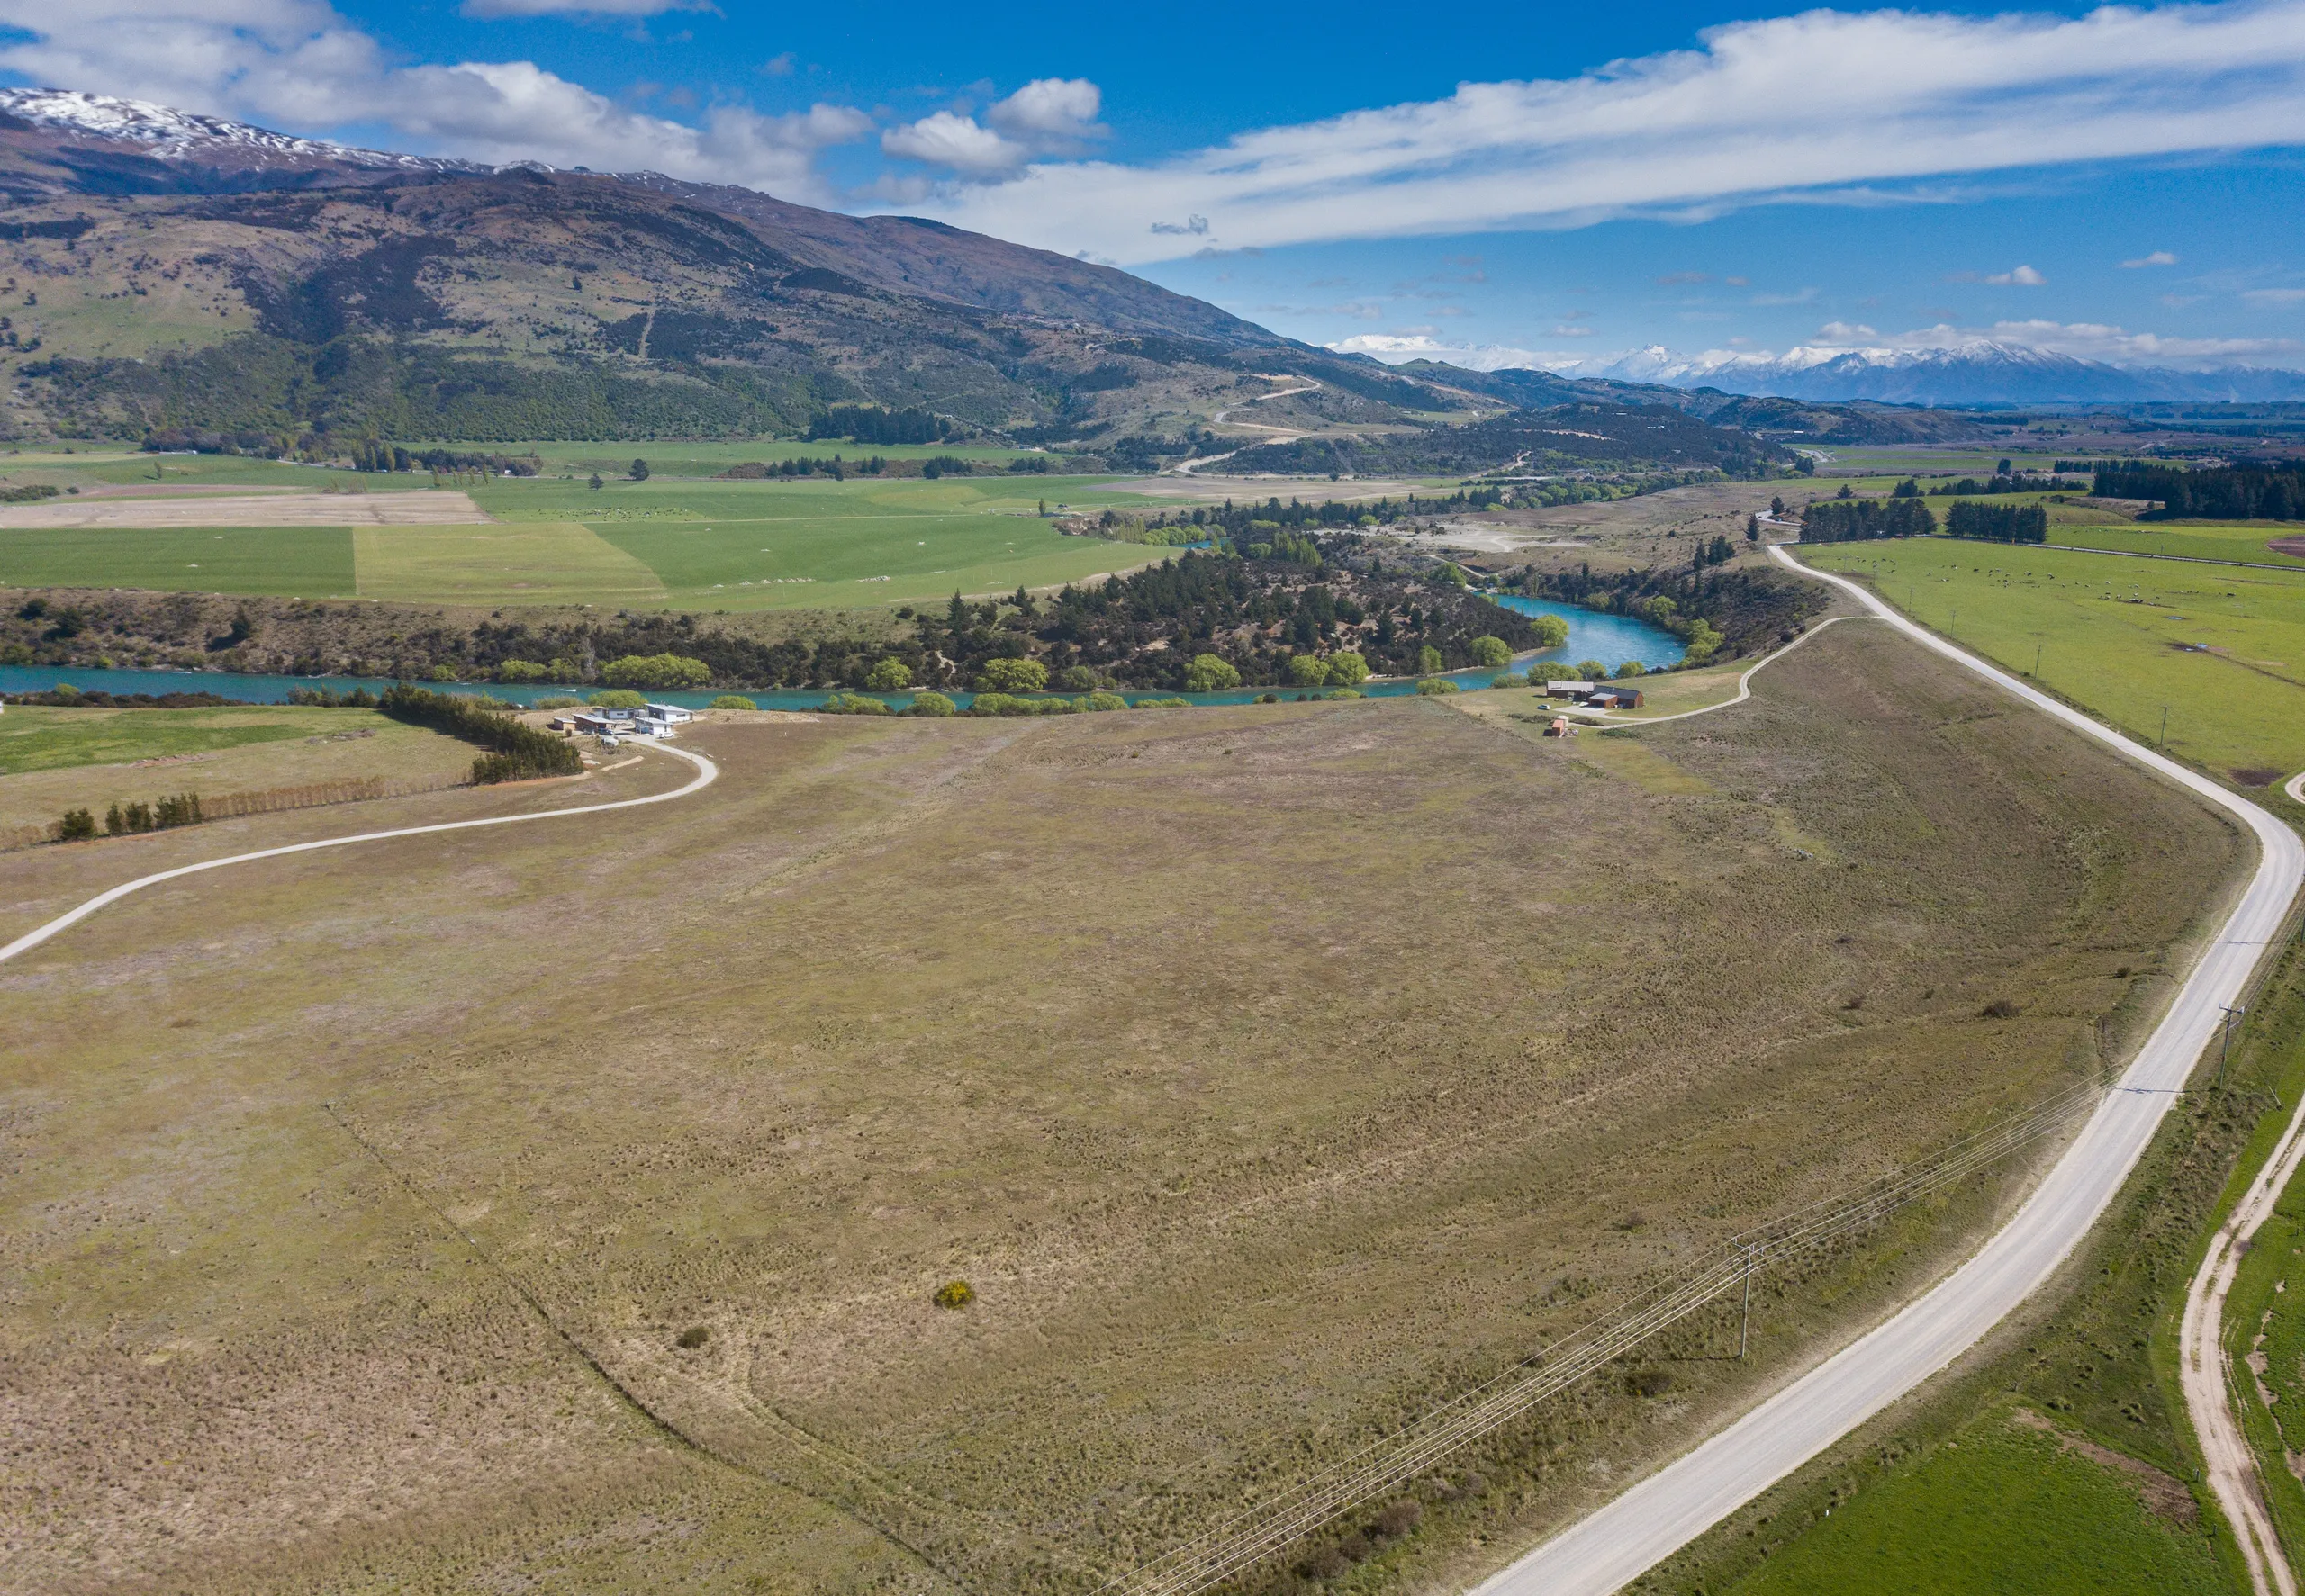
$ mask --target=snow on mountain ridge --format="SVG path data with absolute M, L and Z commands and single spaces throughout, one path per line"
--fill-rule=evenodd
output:
M 156 157 L 182 159 L 222 147 L 276 157 L 338 162 L 359 167 L 426 170 L 474 170 L 473 163 L 366 149 L 330 141 L 303 138 L 224 119 L 179 110 L 157 104 L 77 91 L 36 88 L 0 90 L 0 112 L 38 127 L 151 145 Z

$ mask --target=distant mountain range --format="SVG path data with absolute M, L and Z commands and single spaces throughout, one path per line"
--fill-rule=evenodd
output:
M 1484 409 L 1479 397 L 1305 345 L 1116 269 L 908 217 L 839 215 L 737 187 L 519 164 L 502 167 L 348 148 L 139 102 L 60 90 L 0 90 L 0 229 L 9 280 L 0 294 L 0 434 L 140 437 L 148 430 L 473 439 L 743 435 L 794 430 L 834 403 L 863 401 L 935 411 L 961 428 L 1049 443 L 1123 436 L 1198 402 L 1241 402 L 1270 390 L 1261 373 L 1315 377 L 1296 413 L 1319 421 L 1387 422 L 1438 410 Z
M 1942 348 L 1920 349 L 1796 347 L 1776 356 L 1717 352 L 1690 357 L 1654 346 L 1623 356 L 1550 367 L 1559 375 L 1830 402 L 1861 401 L 1905 405 L 1953 405 L 2136 402 L 2163 401 L 2253 402 L 2305 400 L 2305 372 L 2258 366 L 2232 366 L 2202 371 L 2117 366 L 2025 345 L 1980 340 Z

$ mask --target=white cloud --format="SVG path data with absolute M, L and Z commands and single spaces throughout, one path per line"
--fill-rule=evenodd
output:
M 2147 267 L 2172 266 L 2177 264 L 2179 258 L 2175 254 L 2164 250 L 2156 250 L 2143 257 L 2120 262 L 2120 266 L 2124 269 L 2136 269 Z
M 2246 302 L 2262 307 L 2282 307 L 2305 304 L 2305 288 L 2290 287 L 2251 290 L 2246 291 L 2240 295 Z
M 2119 365 L 2203 366 L 2261 361 L 2291 364 L 2305 348 L 2305 343 L 2283 338 L 2177 338 L 2129 330 L 2118 325 L 2031 319 L 1999 321 L 1984 328 L 1966 328 L 1945 322 L 1885 337 L 1868 327 L 1833 322 L 1819 329 L 1812 347 L 1837 350 L 1860 348 L 1885 351 L 1953 349 L 1986 342 L 2032 347 Z
M 1562 352 L 1543 352 L 1497 345 L 1468 345 L 1443 342 L 1426 333 L 1356 335 L 1325 346 L 1333 351 L 1344 354 L 1365 354 L 1391 364 L 1426 358 L 1483 372 L 1512 368 L 1535 368 L 1568 362 L 1577 357 Z
M 868 136 L 873 124 L 861 111 L 831 105 L 772 117 L 737 105 L 713 108 L 695 126 L 637 113 L 528 61 L 396 66 L 374 41 L 319 0 L 93 0 L 68 10 L 43 0 L 0 0 L 0 21 L 27 36 L 0 47 L 0 68 L 23 77 L 304 131 L 371 122 L 389 126 L 417 149 L 498 164 L 524 159 L 605 170 L 650 169 L 692 180 L 739 183 L 803 199 L 832 197 L 813 169 L 819 149 Z
M 1023 142 L 1037 144 L 1076 142 L 1103 135 L 1107 131 L 1096 122 L 1101 108 L 1101 91 L 1096 84 L 1085 79 L 1035 79 L 989 109 L 986 119 L 999 131 Z
M 1101 90 L 1089 80 L 1036 79 L 987 109 L 983 124 L 972 116 L 946 110 L 883 132 L 881 144 L 885 153 L 947 167 L 966 180 L 1011 174 L 1035 158 L 1073 153 L 1107 131 L 1095 122 L 1101 106 Z M 1191 231 L 1182 229 L 1154 223 L 1157 230 Z M 1200 235 L 1207 232 L 1206 220 L 1198 218 Z
M 2000 285 L 2044 286 L 2047 280 L 2045 275 L 2029 265 L 2020 265 L 2011 271 L 1987 275 L 1982 280 L 1990 284 Z
M 948 221 L 1020 240 L 1072 248 L 1084 243 L 1141 262 L 1191 252 L 1149 221 L 1198 212 L 1234 247 L 1518 227 L 1565 227 L 1623 214 L 1706 215 L 1735 204 L 1834 194 L 1834 203 L 1892 198 L 1863 185 L 2038 166 L 2305 141 L 2305 0 L 2227 0 L 2222 4 L 2101 8 L 2080 17 L 1817 12 L 1713 29 L 1699 49 L 1619 62 L 1568 80 L 1463 84 L 1452 96 L 1245 133 L 1221 146 L 1147 167 L 1098 161 L 1035 161 L 1002 183 L 954 186 L 932 210 Z
M 464 0 L 461 11 L 466 16 L 482 19 L 552 15 L 648 16 L 677 10 L 711 10 L 711 0 Z
M 1028 159 L 1029 150 L 966 116 L 943 110 L 907 125 L 884 131 L 880 140 L 884 153 L 949 167 L 963 174 L 994 174 L 1012 171 Z

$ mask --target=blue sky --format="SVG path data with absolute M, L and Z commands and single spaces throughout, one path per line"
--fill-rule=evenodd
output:
M 0 72 L 14 82 L 126 95 L 390 148 L 729 180 L 838 209 L 908 211 L 1125 266 L 1311 342 L 1491 362 L 1595 360 L 1651 344 L 1683 351 L 1941 346 L 1988 336 L 2136 365 L 2305 364 L 2305 0 L 2139 7 L 1804 12 L 1721 6 L 1453 5 L 1426 25 L 1397 6 L 1089 8 L 1024 3 L 988 12 L 897 3 L 842 10 L 546 0 L 0 0 Z

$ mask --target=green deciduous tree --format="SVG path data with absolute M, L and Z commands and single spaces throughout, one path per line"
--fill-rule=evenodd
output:
M 1195 657 L 1188 665 L 1185 673 L 1185 685 L 1188 691 L 1201 692 L 1225 690 L 1239 687 L 1242 679 L 1239 672 L 1231 663 L 1214 654 L 1202 654 Z
M 653 655 L 626 655 L 602 665 L 601 679 L 612 687 L 670 690 L 691 689 L 702 686 L 711 676 L 710 667 L 700 660 L 668 653 Z
M 1419 674 L 1430 674 L 1441 671 L 1444 664 L 1443 655 L 1438 648 L 1431 645 L 1425 645 L 1419 649 Z
M 884 657 L 873 664 L 866 677 L 866 686 L 877 691 L 896 691 L 908 688 L 911 683 L 911 671 L 902 661 L 893 657 Z
M 755 701 L 745 696 L 734 694 L 723 694 L 712 699 L 709 707 L 713 709 L 732 710 L 755 710 L 758 707 Z
M 1505 665 L 1510 662 L 1512 655 L 1511 648 L 1502 639 L 1490 636 L 1481 636 L 1472 639 L 1469 647 L 1474 662 L 1478 665 L 1493 667 Z
M 647 703 L 644 693 L 628 689 L 612 689 L 597 691 L 589 695 L 588 701 L 594 708 L 609 709 L 638 709 Z
M 954 701 L 944 694 L 933 691 L 923 691 L 915 696 L 908 712 L 913 716 L 935 717 L 952 717 L 955 712 Z
M 1366 680 L 1370 672 L 1364 656 L 1357 652 L 1340 652 L 1328 657 L 1326 681 L 1333 685 L 1352 687 Z
M 979 690 L 1008 693 L 1037 692 L 1045 689 L 1048 678 L 1047 668 L 1041 663 L 1032 659 L 996 658 L 985 662 L 980 671 L 977 683 Z
M 1328 663 L 1318 656 L 1311 654 L 1298 654 L 1291 656 L 1288 663 L 1289 677 L 1296 685 L 1306 687 L 1324 685 L 1328 679 Z

